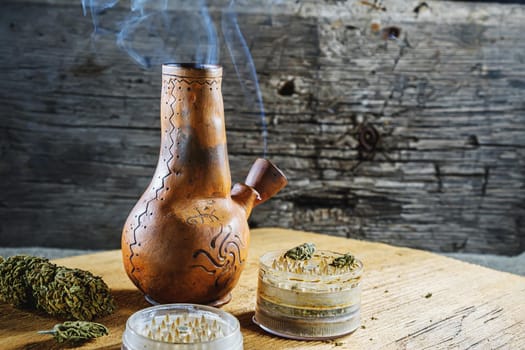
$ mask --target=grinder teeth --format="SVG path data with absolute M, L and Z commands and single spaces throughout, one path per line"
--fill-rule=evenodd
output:
M 163 318 L 162 316 L 152 318 L 150 322 L 145 325 L 143 330 L 142 335 L 154 340 L 171 343 L 191 343 L 208 342 L 224 336 L 224 330 L 216 319 L 210 320 L 203 315 L 199 317 L 185 314 L 183 315 L 170 315 L 166 314 Z

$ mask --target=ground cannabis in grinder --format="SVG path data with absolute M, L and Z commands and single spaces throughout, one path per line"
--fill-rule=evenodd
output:
M 316 249 L 315 244 L 311 243 L 305 243 L 287 251 L 284 256 L 291 259 L 296 260 L 307 260 L 311 258 Z
M 355 258 L 352 254 L 348 253 L 336 258 L 330 263 L 330 266 L 333 266 L 339 268 L 348 267 L 346 266 L 351 267 L 355 265 Z

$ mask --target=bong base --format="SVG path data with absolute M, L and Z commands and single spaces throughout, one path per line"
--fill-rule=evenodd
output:
M 232 297 L 231 293 L 229 293 L 227 294 L 221 298 L 206 304 L 209 306 L 216 307 L 220 307 L 230 302 L 232 298 Z
M 214 307 L 220 307 L 230 302 L 232 298 L 232 297 L 231 293 L 228 293 L 228 294 L 221 298 L 213 301 L 209 303 L 206 303 L 206 305 Z M 156 306 L 161 304 L 148 295 L 145 295 L 145 300 L 152 305 Z

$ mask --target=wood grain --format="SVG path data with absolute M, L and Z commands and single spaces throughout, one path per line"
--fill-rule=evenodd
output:
M 246 350 L 265 349 L 517 349 L 525 348 L 525 278 L 473 265 L 423 251 L 343 238 L 276 228 L 252 229 L 252 242 L 245 270 L 238 285 L 234 290 L 232 302 L 223 309 L 234 314 L 240 321 Z M 251 322 L 254 311 L 258 268 L 258 257 L 267 251 L 288 248 L 305 242 L 314 242 L 318 248 L 344 252 L 351 251 L 364 262 L 362 305 L 362 326 L 351 335 L 330 341 L 294 341 L 268 335 Z M 124 329 L 125 321 L 133 312 L 147 306 L 143 298 L 128 279 L 122 267 L 120 251 L 110 251 L 102 253 L 56 260 L 59 264 L 86 269 L 102 276 L 111 288 L 119 307 L 115 314 L 98 320 L 110 327 L 110 336 L 99 339 L 81 348 L 86 349 L 119 349 L 121 336 Z M 49 317 L 15 309 L 3 303 L 0 307 L 0 348 L 7 350 L 16 349 L 56 349 L 54 343 L 44 336 L 35 334 L 35 330 L 50 328 L 58 321 Z
M 239 2 L 239 22 L 253 56 L 265 102 L 268 131 L 268 157 L 284 170 L 290 181 L 287 190 L 255 211 L 250 222 L 252 227 L 273 225 L 434 250 L 515 254 L 525 249 L 525 44 L 523 37 L 524 5 L 449 1 L 410 2 L 398 0 L 384 1 L 385 12 L 356 0 L 281 2 L 260 0 Z M 8 1 L 3 1 L 1 14 L 0 133 L 0 246 L 32 245 L 98 249 L 117 248 L 124 219 L 150 180 L 158 156 L 159 142 L 160 65 L 144 71 L 119 50 L 110 35 L 91 41 L 91 19 L 82 16 L 79 4 L 63 0 Z M 226 49 L 222 46 L 223 88 L 229 153 L 234 183 L 243 179 L 252 161 L 263 154 L 260 121 L 253 106 L 246 106 Z M 105 22 L 125 16 L 125 5 L 104 13 Z M 184 18 L 192 10 L 186 5 L 169 7 L 170 14 Z M 376 143 L 359 142 L 365 128 L 377 131 Z M 400 30 L 396 40 L 385 40 L 383 35 L 394 27 Z M 220 18 L 220 8 L 210 8 L 211 17 Z M 147 50 L 148 41 L 136 45 Z

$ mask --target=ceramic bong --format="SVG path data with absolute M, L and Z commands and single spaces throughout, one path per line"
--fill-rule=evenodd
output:
M 253 207 L 267 200 L 286 185 L 287 180 L 280 170 L 267 160 L 258 158 L 250 170 L 244 184 L 236 184 L 232 189 L 227 151 L 223 104 L 221 91 L 222 67 L 214 65 L 167 64 L 162 67 L 161 126 L 162 133 L 160 155 L 152 181 L 127 218 L 122 235 L 122 251 L 125 270 L 132 281 L 152 302 L 164 303 L 185 302 L 219 305 L 229 301 L 230 292 L 237 283 L 247 257 L 249 241 L 249 229 L 247 221 Z

